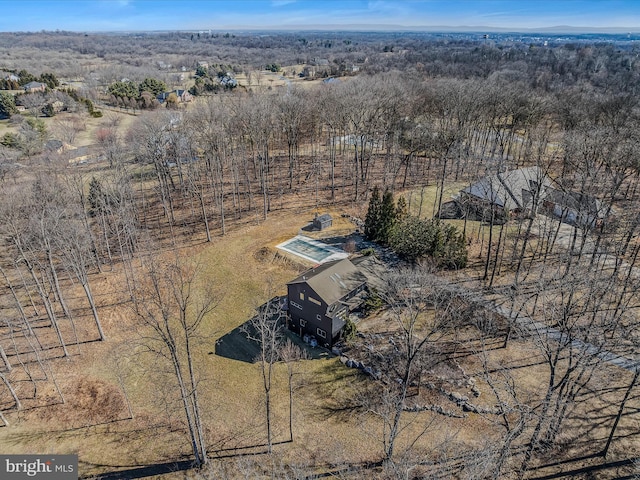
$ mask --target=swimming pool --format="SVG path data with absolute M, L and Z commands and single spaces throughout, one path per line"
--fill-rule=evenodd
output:
M 317 263 L 323 263 L 329 261 L 340 259 L 349 257 L 347 253 L 337 248 L 309 238 L 299 235 L 276 246 L 276 248 L 300 257 L 306 260 Z

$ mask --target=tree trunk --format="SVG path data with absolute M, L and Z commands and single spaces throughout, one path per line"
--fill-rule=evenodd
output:
M 29 332 L 31 335 L 33 332 L 26 316 L 26 314 L 17 295 L 16 291 L 5 272 L 3 268 L 0 265 L 0 272 L 3 276 L 9 288 L 16 303 L 16 305 L 20 313 L 22 319 L 26 326 L 28 326 Z
M 93 297 L 88 281 L 83 282 L 83 287 L 91 308 L 94 319 L 98 330 L 99 336 L 100 341 L 104 341 L 106 337 L 105 336 L 101 324 L 95 303 Z
M 493 234 L 493 230 L 495 219 L 495 209 L 493 205 L 491 205 L 491 218 L 489 228 L 489 236 L 487 248 L 487 253 L 484 270 L 483 280 L 486 280 L 488 276 L 488 271 L 491 255 L 491 251 Z
M 34 271 L 33 266 L 25 257 L 20 245 L 18 245 L 22 258 L 26 265 L 31 275 L 35 285 L 42 300 L 48 317 L 56 333 L 63 350 L 65 357 L 69 356 L 69 354 L 57 323 L 57 319 L 49 298 L 49 296 L 44 290 Z
M 289 398 L 289 426 L 290 440 L 292 443 L 294 439 L 293 434 L 293 386 L 293 372 L 290 364 L 287 362 L 288 376 Z
M 19 411 L 22 407 L 21 403 L 14 389 L 5 376 L 4 373 L 0 372 L 0 378 L 6 386 L 14 400 L 16 407 Z
M 12 370 L 12 366 L 5 352 L 3 347 L 0 344 L 0 358 L 2 358 L 3 362 L 4 363 L 7 370 L 10 371 Z
M 211 242 L 211 236 L 209 227 L 208 216 L 207 218 L 206 208 L 204 200 L 204 194 L 203 192 L 199 192 L 200 205 L 205 227 L 207 242 Z
M 205 441 L 203 428 L 197 393 L 197 384 L 193 365 L 193 361 L 190 344 L 189 333 L 186 327 L 186 322 L 184 322 L 185 328 L 185 345 L 190 382 L 190 387 L 192 399 L 192 405 L 194 421 L 198 440 L 200 455 L 200 460 L 201 464 L 205 464 L 207 460 L 206 441 Z
M 197 432 L 192 413 L 192 407 L 190 404 L 189 399 L 190 395 L 184 382 L 180 363 L 176 351 L 172 348 L 170 351 L 172 362 L 178 383 L 180 392 L 180 394 L 184 409 L 188 427 L 192 449 L 195 459 L 196 466 L 202 465 L 202 461 L 200 449 L 200 444 L 197 437 Z

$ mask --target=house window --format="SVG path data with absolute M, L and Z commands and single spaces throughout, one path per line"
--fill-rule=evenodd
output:
M 305 321 L 307 320 L 301 319 L 300 320 L 300 327 L 305 327 L 307 322 Z
M 299 297 L 301 298 L 299 299 L 304 301 L 305 298 L 304 293 L 305 292 L 300 292 Z
M 319 328 L 317 328 L 317 335 L 322 338 L 326 338 L 326 332 L 323 330 Z
M 308 297 L 308 301 L 309 301 L 315 304 L 320 306 L 321 304 L 322 303 L 318 300 L 310 296 Z
M 291 300 L 290 305 L 298 309 L 302 310 L 303 308 L 302 306 L 292 301 Z

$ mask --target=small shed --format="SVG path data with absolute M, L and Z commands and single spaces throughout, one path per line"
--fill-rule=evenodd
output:
M 319 216 L 317 214 L 313 222 L 313 227 L 318 230 L 322 230 L 331 226 L 332 226 L 332 217 L 328 214 L 324 214 Z

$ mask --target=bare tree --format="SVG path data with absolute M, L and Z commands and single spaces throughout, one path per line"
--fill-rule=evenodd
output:
M 75 217 L 69 211 L 65 221 L 61 223 L 55 234 L 54 241 L 58 248 L 65 263 L 65 267 L 72 271 L 82 286 L 90 306 L 98 332 L 100 341 L 106 339 L 104 334 L 89 280 L 89 269 L 93 259 L 92 250 L 91 239 L 86 229 L 80 220 L 82 213 L 76 211 Z
M 485 417 L 491 422 L 498 424 L 503 432 L 497 445 L 491 449 L 490 456 L 489 469 L 485 472 L 485 476 L 498 480 L 507 471 L 515 452 L 519 446 L 516 442 L 523 434 L 531 419 L 530 407 L 519 398 L 520 389 L 510 371 L 505 368 L 494 368 L 490 363 L 488 353 L 483 342 L 481 350 L 478 354 L 483 365 L 483 378 L 487 383 L 496 401 L 496 412 L 497 416 L 491 413 Z
M 624 309 L 602 308 L 611 305 L 611 297 L 617 297 L 614 278 L 606 278 L 595 271 L 589 271 L 585 264 L 579 269 L 574 266 L 574 271 L 569 277 L 561 270 L 563 266 L 553 269 L 547 267 L 546 274 L 539 279 L 537 291 L 526 307 L 530 318 L 537 318 L 538 322 L 530 321 L 522 325 L 531 336 L 546 367 L 544 394 L 532 412 L 535 417 L 534 425 L 520 469 L 520 477 L 525 474 L 535 453 L 543 447 L 553 446 L 563 425 L 576 406 L 576 399 L 592 382 L 594 374 L 612 351 L 617 351 L 620 339 L 614 332 L 621 328 Z
M 59 116 L 56 117 L 53 123 L 52 134 L 55 138 L 67 143 L 72 144 L 74 143 L 78 134 L 87 129 L 83 119 L 77 114 L 70 114 L 63 117 Z
M 419 385 L 422 380 L 422 372 L 431 368 L 444 359 L 444 352 L 438 349 L 436 343 L 450 333 L 453 326 L 451 313 L 452 297 L 442 283 L 427 266 L 401 269 L 389 274 L 387 282 L 386 292 L 381 294 L 388 307 L 389 313 L 396 327 L 400 340 L 388 354 L 382 385 L 376 384 L 373 389 L 362 398 L 367 411 L 383 422 L 383 457 L 385 462 L 393 464 L 397 441 L 403 432 L 407 432 L 411 422 L 405 422 L 407 399 L 412 385 Z M 427 422 L 419 431 L 416 437 L 407 441 L 409 448 L 399 457 L 406 457 L 411 447 L 431 427 L 431 422 Z
M 6 198 L 0 213 L 2 219 L 1 230 L 14 250 L 16 271 L 23 279 L 27 293 L 29 292 L 26 282 L 22 274 L 23 265 L 28 270 L 32 283 L 40 298 L 44 307 L 51 326 L 55 331 L 65 356 L 69 355 L 66 344 L 59 325 L 51 292 L 46 283 L 48 279 L 43 272 L 48 270 L 48 266 L 42 265 L 41 261 L 43 252 L 38 249 L 34 240 L 38 235 L 38 229 L 33 230 L 34 223 L 30 222 L 33 210 L 28 197 L 22 192 Z M 32 299 L 34 310 L 37 316 L 37 309 Z
M 257 313 L 245 328 L 245 332 L 248 338 L 258 343 L 260 349 L 256 359 L 259 363 L 265 397 L 265 416 L 267 432 L 267 444 L 269 453 L 271 453 L 273 442 L 272 401 L 271 394 L 275 363 L 279 360 L 281 346 L 283 339 L 283 325 L 284 313 L 280 306 L 279 299 L 276 297 L 259 307 Z
M 165 111 L 149 113 L 141 117 L 128 134 L 130 138 L 135 138 L 134 143 L 137 155 L 147 163 L 154 166 L 158 186 L 157 190 L 172 237 L 175 235 L 174 228 L 176 222 L 175 213 L 175 193 L 176 187 L 171 167 L 177 165 L 175 137 L 173 130 L 181 123 L 181 117 L 178 113 Z
M 310 102 L 306 97 L 304 91 L 297 89 L 289 89 L 285 95 L 278 99 L 276 104 L 278 111 L 278 119 L 283 131 L 283 135 L 287 145 L 289 189 L 293 188 L 294 171 L 298 163 L 298 159 L 300 143 L 304 128 L 308 118 L 311 116 Z
M 263 209 L 262 213 L 263 219 L 267 218 L 268 213 L 271 209 L 272 193 L 272 183 L 271 179 L 274 167 L 271 149 L 275 123 L 271 100 L 268 96 L 250 96 L 245 102 L 239 105 L 235 112 L 234 119 L 242 133 L 244 142 L 253 159 L 254 176 L 259 180 L 260 192 L 263 198 Z
M 143 345 L 146 350 L 164 359 L 170 364 L 173 371 L 178 394 L 184 410 L 188 433 L 196 466 L 207 463 L 207 447 L 201 409 L 198 397 L 199 388 L 194 355 L 194 343 L 198 341 L 199 329 L 203 320 L 217 305 L 218 297 L 207 283 L 198 276 L 198 265 L 180 258 L 175 252 L 173 260 L 164 262 L 150 254 L 142 259 L 143 264 L 142 275 L 136 280 L 132 309 L 142 328 Z
M 237 194 L 239 189 L 237 166 L 233 160 L 233 155 L 235 143 L 230 125 L 232 119 L 230 110 L 225 102 L 218 98 L 214 97 L 207 99 L 206 103 L 197 105 L 190 113 L 191 127 L 194 131 L 198 147 L 203 153 L 210 189 L 213 193 L 219 214 L 221 232 L 223 236 L 226 232 L 226 198 L 228 190 L 226 184 L 228 176 L 233 178 L 232 187 L 233 204 L 238 208 Z M 203 202 L 206 197 L 203 190 Z
M 116 128 L 114 127 L 99 129 L 96 133 L 96 140 L 102 151 L 105 158 L 108 160 L 110 167 L 116 166 L 122 163 L 126 151 L 121 139 Z

